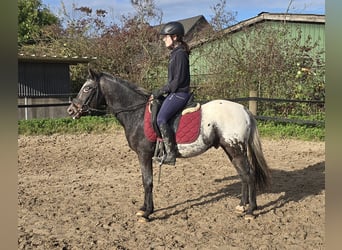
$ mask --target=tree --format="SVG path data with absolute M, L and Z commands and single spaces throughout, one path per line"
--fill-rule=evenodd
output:
M 41 36 L 39 42 L 32 44 L 25 44 L 18 49 L 24 54 L 49 55 L 54 55 L 70 57 L 85 56 L 98 58 L 90 64 L 98 71 L 104 71 L 131 81 L 138 83 L 147 88 L 152 88 L 152 84 L 150 74 L 157 75 L 156 65 L 159 66 L 161 61 L 166 61 L 167 57 L 163 56 L 165 50 L 161 45 L 157 30 L 152 27 L 148 24 L 147 20 L 152 20 L 155 7 L 148 0 L 145 7 L 144 1 L 135 6 L 138 12 L 133 15 L 121 16 L 120 22 L 114 22 L 107 14 L 107 10 L 93 10 L 89 7 L 73 5 L 72 10 L 67 10 L 62 3 L 62 11 L 59 19 L 63 26 L 59 28 L 53 25 L 45 26 L 40 32 Z M 75 91 L 77 92 L 84 79 L 87 72 L 86 65 L 76 65 L 71 67 L 71 77 Z
M 220 31 L 228 27 L 234 23 L 235 23 L 236 13 L 236 12 L 227 11 L 226 8 L 227 7 L 226 0 L 218 0 L 220 1 L 212 6 L 211 5 L 211 10 L 212 10 L 214 14 L 211 18 L 210 23 L 214 30 L 216 31 Z
M 55 24 L 59 25 L 59 20 L 49 9 L 42 5 L 41 0 L 18 0 L 18 44 L 20 45 L 30 43 L 35 43 L 37 38 L 40 37 L 40 32 L 42 27 L 49 25 Z
M 156 20 L 158 24 L 160 24 L 162 20 L 163 12 L 159 9 L 157 8 L 154 0 L 131 0 L 131 3 L 133 7 L 136 11 L 136 17 L 139 21 L 141 23 L 148 23 L 152 20 Z

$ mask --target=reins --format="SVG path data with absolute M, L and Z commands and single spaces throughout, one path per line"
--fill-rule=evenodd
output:
M 130 112 L 135 111 L 146 105 L 149 100 L 146 100 L 145 102 L 138 104 L 127 107 L 128 108 L 115 109 L 111 107 L 112 111 L 113 112 L 115 116 L 121 113 L 126 112 Z
M 115 116 L 116 116 L 121 113 L 126 112 L 132 112 L 137 110 L 146 105 L 149 101 L 148 97 L 141 93 L 137 92 L 134 92 L 141 96 L 146 97 L 144 101 L 141 103 L 126 107 L 127 108 L 119 108 L 115 109 L 115 108 L 110 106 L 111 110 Z M 96 110 L 94 111 L 100 111 L 98 110 L 94 109 Z
M 146 100 L 145 102 L 138 104 L 130 106 L 130 107 L 118 109 L 114 109 L 112 106 L 111 109 L 114 115 L 116 116 L 121 113 L 126 112 L 132 112 L 137 110 L 146 105 L 149 100 Z M 88 104 L 84 104 L 83 106 L 82 104 L 82 112 L 86 113 L 97 112 L 105 114 L 108 112 L 104 109 L 98 109 L 89 107 L 89 105 Z
M 98 101 L 99 91 L 98 85 L 97 85 L 93 88 L 95 89 L 87 98 L 84 103 L 81 107 L 81 112 L 91 114 L 91 112 L 96 112 L 100 113 L 105 114 L 107 113 L 106 109 L 98 109 L 89 107 L 89 105 L 95 96 L 97 96 L 97 97 L 96 101 Z M 115 109 L 114 107 L 110 107 L 112 112 L 116 116 L 121 113 L 126 112 L 130 112 L 135 111 L 146 105 L 150 101 L 147 96 L 143 103 L 141 103 L 124 108 Z M 76 103 L 81 103 L 80 99 L 74 97 L 73 102 Z M 143 94 L 139 93 L 137 94 L 141 95 Z

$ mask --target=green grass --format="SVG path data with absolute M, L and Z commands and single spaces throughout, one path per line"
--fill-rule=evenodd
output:
M 325 127 L 317 127 L 304 125 L 292 124 L 283 124 L 272 122 L 262 122 L 258 122 L 258 126 L 259 132 L 261 136 L 275 138 L 279 139 L 288 138 L 304 140 L 313 141 L 325 141 Z
M 70 118 L 48 119 L 43 119 L 21 120 L 18 123 L 18 133 L 21 135 L 40 135 L 63 134 L 92 133 L 106 133 L 122 128 L 114 116 L 103 116 L 99 117 L 95 116 L 86 116 L 76 120 Z M 324 127 L 316 127 L 293 124 L 281 124 L 272 122 L 258 121 L 258 127 L 261 137 L 279 138 L 277 139 L 285 138 L 289 138 L 314 141 L 325 141 L 325 131 Z
M 47 119 L 43 119 L 21 120 L 18 123 L 18 133 L 22 135 L 40 135 L 63 134 L 89 133 L 98 133 L 109 132 L 114 129 L 118 129 L 120 126 L 119 122 L 117 121 L 115 117 L 107 116 L 95 117 L 97 116 L 85 116 L 75 120 L 71 118 Z

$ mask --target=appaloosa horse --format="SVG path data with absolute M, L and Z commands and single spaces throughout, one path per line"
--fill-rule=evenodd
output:
M 177 143 L 177 157 L 186 158 L 196 156 L 203 153 L 212 147 L 221 147 L 225 152 L 237 171 L 241 179 L 242 185 L 240 204 L 236 208 L 238 212 L 245 213 L 245 218 L 254 218 L 253 211 L 257 209 L 256 194 L 256 188 L 265 189 L 270 183 L 270 172 L 262 151 L 256 121 L 253 116 L 244 106 L 237 103 L 225 100 L 213 100 L 202 105 L 200 110 L 199 133 L 193 141 L 184 143 Z M 143 221 L 148 221 L 150 214 L 154 212 L 153 193 L 153 159 L 156 142 L 147 137 L 144 120 L 147 111 L 146 106 L 151 100 L 151 95 L 145 90 L 127 81 L 118 78 L 106 73 L 97 73 L 89 68 L 89 76 L 76 97 L 67 109 L 70 116 L 76 119 L 83 115 L 101 111 L 99 107 L 106 107 L 106 111 L 114 114 L 123 127 L 130 148 L 137 154 L 141 169 L 143 186 L 145 192 L 143 205 L 137 213 Z

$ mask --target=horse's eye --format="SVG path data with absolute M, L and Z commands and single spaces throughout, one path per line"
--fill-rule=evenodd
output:
M 87 86 L 83 89 L 83 92 L 89 92 L 91 89 L 91 87 Z

